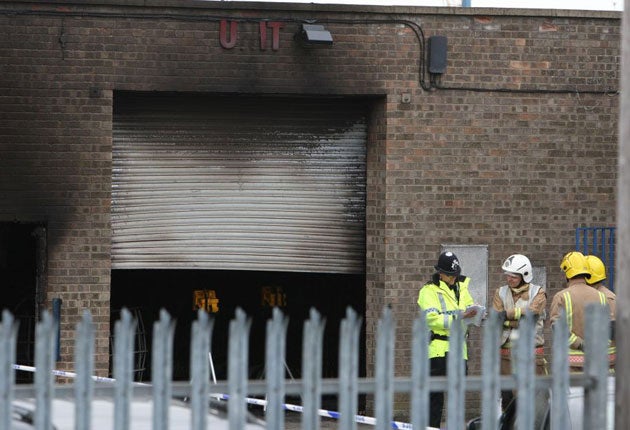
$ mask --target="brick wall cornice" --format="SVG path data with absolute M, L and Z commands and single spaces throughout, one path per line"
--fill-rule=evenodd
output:
M 522 17 L 577 18 L 602 19 L 622 19 L 622 11 L 606 11 L 547 9 L 489 8 L 438 7 L 410 6 L 380 6 L 306 3 L 289 3 L 241 2 L 237 1 L 223 2 L 219 1 L 181 0 L 83 0 L 79 2 L 19 1 L 1 2 L 0 10 L 27 9 L 33 12 L 44 11 L 71 12 L 75 10 L 86 10 L 96 8 L 142 8 L 145 13 L 152 9 L 204 10 L 259 11 L 268 11 L 279 12 L 283 11 L 300 12 L 370 14 L 423 15 Z

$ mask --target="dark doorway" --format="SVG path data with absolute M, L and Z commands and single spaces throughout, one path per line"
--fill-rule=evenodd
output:
M 339 327 L 348 307 L 352 307 L 363 319 L 365 314 L 365 275 L 356 275 L 247 271 L 167 270 L 113 270 L 112 275 L 112 328 L 121 308 L 125 307 L 131 310 L 142 322 L 139 335 L 144 336 L 144 347 L 142 341 L 136 347 L 145 348 L 146 356 L 136 358 L 137 366 L 143 367 L 135 374 L 137 380 L 149 380 L 151 373 L 150 365 L 151 335 L 153 324 L 159 317 L 159 309 L 165 309 L 177 320 L 174 342 L 174 380 L 186 380 L 189 376 L 189 351 L 191 325 L 196 316 L 193 306 L 194 291 L 211 291 L 217 299 L 212 346 L 212 356 L 218 379 L 227 379 L 227 352 L 229 324 L 237 308 L 241 307 L 252 320 L 250 339 L 249 378 L 255 379 L 264 377 L 265 322 L 271 317 L 273 303 L 280 304 L 283 312 L 289 319 L 286 364 L 293 377 L 299 378 L 301 373 L 302 336 L 303 322 L 309 318 L 310 309 L 314 306 L 326 320 L 324 339 L 324 377 L 337 377 Z M 365 376 L 365 335 L 362 329 L 360 345 L 360 373 Z
M 26 224 L 11 222 L 2 222 L 0 226 L 0 285 L 2 285 L 2 309 L 10 311 L 20 326 L 17 337 L 16 360 L 18 365 L 34 366 L 34 347 L 35 327 L 38 310 L 37 300 L 38 278 L 41 274 L 38 268 L 38 259 L 42 253 L 38 249 L 41 245 L 45 231 L 40 224 Z M 16 382 L 32 382 L 34 376 L 30 373 L 16 372 Z M 46 262 L 39 262 L 39 267 L 44 267 Z

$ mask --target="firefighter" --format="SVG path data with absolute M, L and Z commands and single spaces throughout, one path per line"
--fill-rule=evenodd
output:
M 493 302 L 493 309 L 497 311 L 503 322 L 503 329 L 501 335 L 500 360 L 500 375 L 512 375 L 512 349 L 514 340 L 518 338 L 518 329 L 520 320 L 528 312 L 533 313 L 536 318 L 535 353 L 536 359 L 536 373 L 540 375 L 547 375 L 546 361 L 544 357 L 544 337 L 543 333 L 545 312 L 547 300 L 545 289 L 538 285 L 532 284 L 533 274 L 531 262 L 524 254 L 514 254 L 507 258 L 502 265 L 507 285 L 503 285 L 495 291 Z M 508 390 L 502 391 L 501 403 L 504 412 L 514 397 L 513 391 Z
M 607 303 L 610 308 L 611 318 L 611 342 L 609 346 L 609 366 L 612 372 L 614 368 L 616 359 L 616 348 L 614 340 L 616 313 L 616 294 L 606 287 L 603 281 L 607 280 L 606 273 L 606 267 L 600 258 L 594 255 L 588 255 L 586 258 L 589 269 L 590 277 L 586 282 L 597 290 L 605 295 Z
M 437 264 L 433 267 L 436 271 L 432 276 L 431 280 L 420 289 L 417 303 L 426 316 L 427 325 L 431 333 L 431 338 L 429 346 L 430 376 L 445 376 L 447 372 L 447 356 L 449 348 L 449 335 L 452 324 L 459 318 L 471 318 L 476 315 L 477 309 L 466 309 L 474 305 L 473 299 L 469 292 L 470 278 L 461 275 L 461 267 L 458 259 L 454 253 L 447 251 L 440 254 Z M 429 425 L 433 427 L 440 427 L 444 403 L 444 392 L 432 392 L 429 397 L 430 409 Z M 463 347 L 464 360 L 467 361 L 467 349 L 465 341 Z
M 566 288 L 555 294 L 552 300 L 550 311 L 550 321 L 552 325 L 559 319 L 561 310 L 564 310 L 568 325 L 569 331 L 568 345 L 569 349 L 569 372 L 583 372 L 584 364 L 584 354 L 583 350 L 585 327 L 585 306 L 590 303 L 599 303 L 607 307 L 606 296 L 588 285 L 586 281 L 591 276 L 586 258 L 582 253 L 575 251 L 566 254 L 563 258 L 559 268 L 564 272 L 567 282 Z

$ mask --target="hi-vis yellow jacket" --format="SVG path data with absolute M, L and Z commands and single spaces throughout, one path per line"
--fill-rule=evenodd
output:
M 470 277 L 459 276 L 456 282 L 459 286 L 459 301 L 456 297 L 455 291 L 451 290 L 447 284 L 439 279 L 439 275 L 435 273 L 431 281 L 424 285 L 420 290 L 417 303 L 421 309 L 425 314 L 428 328 L 432 333 L 432 339 L 429 345 L 429 358 L 444 357 L 449 349 L 448 338 L 455 315 L 459 312 L 474 304 L 473 299 L 469 292 L 468 286 L 470 282 Z M 467 348 L 464 342 L 464 358 L 467 359 Z

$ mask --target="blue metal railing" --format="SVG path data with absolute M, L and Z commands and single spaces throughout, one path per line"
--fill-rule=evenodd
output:
M 595 255 L 599 257 L 605 265 L 607 272 L 607 279 L 606 283 L 609 289 L 614 291 L 615 287 L 614 283 L 615 277 L 615 227 L 577 227 L 575 234 L 575 243 L 576 249 L 586 255 Z

